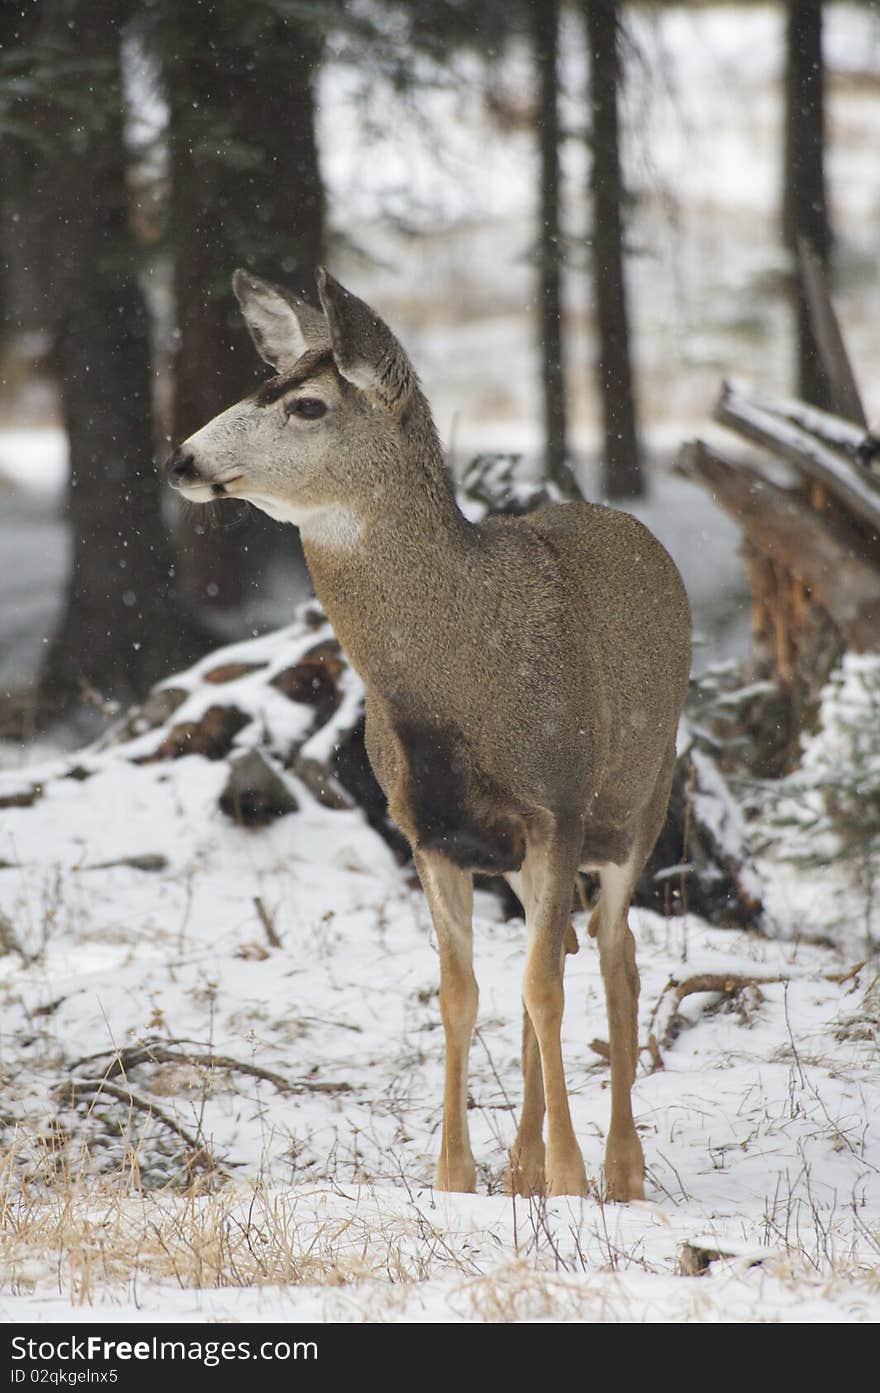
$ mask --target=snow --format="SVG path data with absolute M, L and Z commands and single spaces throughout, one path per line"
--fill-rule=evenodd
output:
M 66 436 L 56 428 L 40 429 L 4 429 L 0 434 L 0 479 L 9 480 L 31 493 L 47 495 L 57 500 L 67 478 L 68 460 Z
M 633 1099 L 649 1167 L 646 1201 L 625 1207 L 602 1204 L 598 1194 L 609 1103 L 607 1061 L 584 1041 L 607 1035 L 598 958 L 581 913 L 574 917 L 582 949 L 567 964 L 564 1040 L 573 1114 L 594 1188 L 588 1199 L 512 1200 L 503 1193 L 504 1168 L 517 1117 L 523 923 L 501 919 L 494 897 L 476 892 L 475 939 L 481 1006 L 472 1052 L 470 1121 L 479 1177 L 476 1196 L 440 1195 L 432 1184 L 441 1117 L 443 1043 L 437 998 L 438 958 L 424 898 L 359 812 L 328 810 L 291 774 L 300 810 L 257 832 L 235 827 L 217 809 L 227 763 L 195 757 L 135 765 L 156 732 L 0 776 L 0 798 L 38 782 L 44 792 L 31 807 L 6 808 L 0 838 L 0 1002 L 0 1109 L 6 1128 L 5 1225 L 0 1294 L 5 1319 L 424 1321 L 876 1320 L 880 1314 L 877 1225 L 880 1214 L 880 1082 L 876 1073 L 877 973 L 840 948 L 712 928 L 696 919 L 632 912 L 642 978 L 640 1041 L 657 1036 L 663 1069 L 645 1048 Z M 232 647 L 168 682 L 197 701 L 204 674 L 222 662 L 262 660 L 264 668 L 220 687 L 258 723 L 266 718 L 267 676 L 289 663 L 303 636 L 296 628 Z M 127 1106 L 128 1091 L 208 1147 L 217 1170 L 188 1196 L 182 1141 L 160 1120 Z M 117 1053 L 141 1043 L 153 1049 L 156 1062 L 131 1062 L 113 1079 L 122 1096 L 70 1102 L 70 1081 L 92 1090 Z M 756 979 L 728 1002 L 720 990 L 685 996 L 673 1022 L 671 983 L 699 974 Z M 680 1276 L 682 1254 L 694 1248 L 719 1253 L 704 1276 Z M 123 861 L 164 857 L 164 868 L 150 872 Z M 269 944 L 257 898 L 282 946 Z

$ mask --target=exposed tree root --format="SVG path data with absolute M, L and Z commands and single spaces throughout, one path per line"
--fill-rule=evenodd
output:
M 697 973 L 682 981 L 671 977 L 660 994 L 651 1014 L 647 1042 L 640 1047 L 640 1052 L 647 1052 L 651 1061 L 651 1073 L 665 1068 L 661 1050 L 671 1046 L 681 1026 L 678 1010 L 682 1002 L 687 996 L 700 993 L 717 994 L 729 1000 L 750 989 L 755 992 L 757 1001 L 762 999 L 760 986 L 791 980 L 787 975 L 756 977 L 734 974 Z M 598 1039 L 590 1042 L 590 1048 L 604 1059 L 610 1056 L 607 1042 Z
M 651 1055 L 654 1070 L 663 1067 L 661 1050 L 671 1046 L 681 1025 L 678 1009 L 686 996 L 702 993 L 714 993 L 731 1000 L 745 991 L 753 990 L 758 1001 L 762 999 L 761 986 L 791 980 L 786 974 L 757 977 L 735 974 L 706 973 L 695 974 L 681 982 L 671 977 L 663 989 L 654 1007 L 649 1026 L 647 1049 Z

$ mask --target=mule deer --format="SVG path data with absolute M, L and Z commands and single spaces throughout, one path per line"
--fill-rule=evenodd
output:
M 643 1197 L 644 1161 L 632 1114 L 631 1089 L 636 1071 L 638 974 L 627 914 L 631 892 L 665 817 L 674 763 L 676 731 L 689 673 L 689 608 L 680 577 L 667 552 L 637 520 L 621 512 L 581 502 L 544 507 L 522 518 L 497 517 L 475 526 L 459 512 L 427 402 L 403 347 L 372 309 L 319 269 L 320 312 L 281 289 L 238 270 L 233 286 L 258 350 L 277 375 L 184 441 L 167 467 L 174 486 L 195 503 L 228 496 L 247 499 L 274 518 L 298 525 L 317 594 L 366 689 L 367 751 L 393 817 L 408 839 L 432 915 L 440 956 L 440 1004 L 446 1047 L 443 1125 L 436 1183 L 441 1189 L 471 1191 L 476 1185 L 467 1121 L 468 1056 L 479 996 L 472 966 L 472 873 L 506 875 L 525 909 L 527 942 L 523 988 L 523 1112 L 510 1157 L 509 1184 L 516 1193 L 586 1194 L 586 1173 L 570 1117 L 560 1038 L 565 952 L 577 950 L 569 919 L 578 869 L 598 871 L 601 892 L 590 926 L 598 941 L 607 1002 L 611 1072 L 611 1116 L 605 1155 L 607 1193 L 620 1201 Z

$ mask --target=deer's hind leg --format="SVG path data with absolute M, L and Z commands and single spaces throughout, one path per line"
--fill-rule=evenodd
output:
M 638 1029 L 637 1012 L 640 981 L 636 963 L 635 940 L 628 926 L 627 913 L 636 873 L 631 863 L 623 866 L 608 864 L 600 868 L 600 899 L 590 927 L 597 937 L 607 1008 L 611 1078 L 611 1115 L 605 1154 L 605 1173 L 608 1198 L 622 1202 L 644 1198 L 644 1159 L 632 1112 L 631 1091 L 635 1078 L 638 1059 Z
M 478 1008 L 478 990 L 472 963 L 472 926 L 473 886 L 472 873 L 461 870 L 442 855 L 419 852 L 415 858 L 419 876 L 429 904 L 437 937 L 440 960 L 440 1006 L 446 1044 L 444 1099 L 441 1145 L 436 1174 L 436 1187 L 441 1190 L 471 1192 L 475 1190 L 476 1172 L 470 1145 L 467 1114 L 468 1072 L 469 1051 Z

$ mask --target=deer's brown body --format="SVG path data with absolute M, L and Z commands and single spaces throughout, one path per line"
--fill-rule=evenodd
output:
M 688 605 L 677 569 L 655 538 L 628 514 L 584 503 L 549 506 L 525 517 L 470 524 L 456 506 L 429 411 L 406 356 L 381 319 L 328 277 L 320 276 L 323 316 L 274 288 L 238 273 L 235 286 L 257 345 L 280 374 L 268 387 L 221 415 L 183 445 L 171 466 L 177 484 L 193 500 L 232 493 L 299 525 L 315 589 L 366 688 L 368 753 L 397 823 L 410 842 L 433 916 L 441 958 L 441 1011 L 448 1044 L 443 1133 L 437 1179 L 443 1188 L 472 1189 L 476 1177 L 467 1134 L 467 1056 L 478 1004 L 471 955 L 472 873 L 505 873 L 524 904 L 527 929 L 523 1041 L 524 1105 L 509 1180 L 520 1192 L 584 1193 L 587 1181 L 569 1114 L 559 1038 L 563 1004 L 562 976 L 574 877 L 581 867 L 599 871 L 601 892 L 594 919 L 608 1004 L 613 1110 L 606 1149 L 607 1187 L 620 1200 L 643 1194 L 643 1162 L 629 1097 L 636 1067 L 638 974 L 626 914 L 631 891 L 665 817 L 690 656 Z M 541 1133 L 547 1108 L 547 1156 Z

